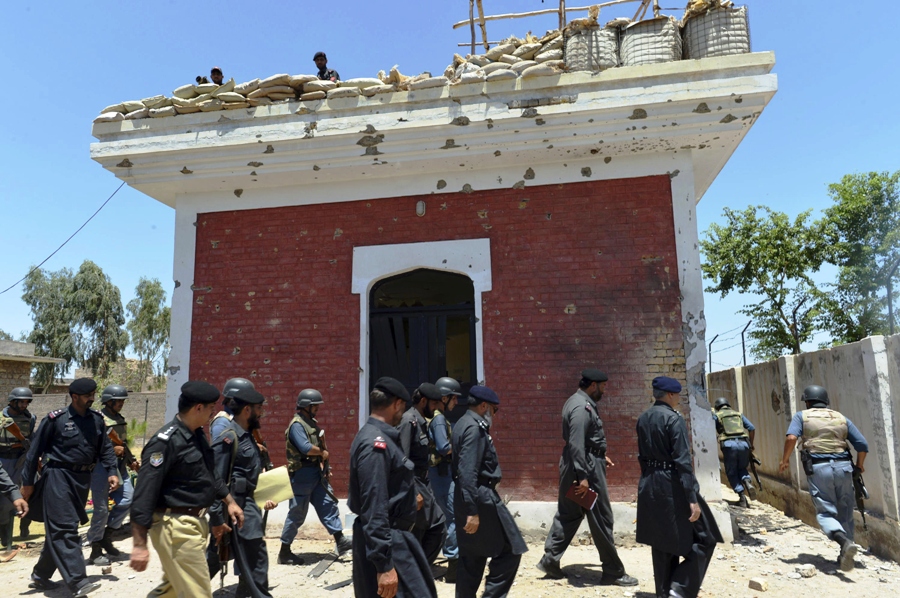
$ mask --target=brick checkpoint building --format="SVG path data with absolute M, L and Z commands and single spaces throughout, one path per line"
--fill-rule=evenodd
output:
M 516 501 L 555 501 L 561 448 L 560 411 L 585 366 L 600 366 L 611 378 L 600 408 L 615 466 L 608 474 L 613 501 L 633 501 L 639 476 L 634 428 L 637 416 L 650 404 L 650 379 L 666 373 L 686 383 L 685 413 L 691 425 L 696 468 L 706 498 L 720 499 L 715 435 L 703 384 L 706 353 L 696 205 L 777 90 L 772 53 L 760 53 L 493 82 L 309 102 L 288 102 L 243 110 L 94 124 L 92 158 L 125 182 L 176 210 L 175 264 L 168 402 L 173 414 L 180 385 L 189 379 L 206 379 L 219 386 L 232 376 L 247 376 L 269 398 L 263 429 L 277 463 L 285 461 L 281 441 L 300 389 L 318 387 L 327 401 L 319 413 L 333 455 L 344 455 L 367 412 L 367 394 L 377 376 L 388 372 L 412 386 L 448 373 L 469 385 L 481 380 L 499 393 L 503 406 L 492 430 L 505 476 L 500 492 Z M 347 459 L 333 458 L 336 492 L 346 494 Z

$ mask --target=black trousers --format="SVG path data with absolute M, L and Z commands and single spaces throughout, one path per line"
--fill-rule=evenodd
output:
M 45 477 L 42 496 L 45 532 L 45 542 L 38 561 L 33 569 L 33 574 L 48 581 L 58 569 L 65 583 L 73 593 L 87 582 L 85 561 L 79 538 L 78 525 L 84 514 L 83 506 L 87 499 L 91 476 L 90 473 L 73 473 L 66 470 L 54 468 L 46 468 L 43 473 Z
M 715 540 L 708 539 L 704 534 L 694 533 L 694 542 L 689 553 L 683 557 L 653 549 L 651 551 L 657 597 L 668 597 L 670 588 L 674 589 L 686 598 L 695 598 L 698 594 L 716 544 Z
M 613 527 L 613 514 L 607 488 L 604 465 L 597 465 L 598 480 L 597 488 L 591 488 L 599 493 L 593 509 L 587 510 L 564 496 L 575 480 L 573 470 L 565 475 L 561 476 L 558 495 L 558 510 L 553 520 L 549 534 L 545 542 L 545 555 L 558 563 L 574 537 L 586 516 L 593 542 L 598 552 L 604 574 L 617 578 L 625 574 L 625 569 L 614 544 Z
M 269 563 L 264 537 L 255 539 L 238 539 L 252 579 L 256 587 L 263 596 L 269 595 L 268 571 Z M 211 534 L 206 556 L 211 580 L 219 573 L 222 567 L 219 561 L 217 545 Z M 248 581 L 242 567 L 234 546 L 232 546 L 232 572 L 239 577 L 239 585 L 246 585 Z M 236 537 L 233 532 L 231 536 L 233 542 Z
M 485 598 L 503 598 L 507 596 L 513 584 L 521 559 L 521 555 L 513 554 L 507 541 L 503 551 L 495 557 L 490 558 L 490 563 L 485 581 L 485 590 L 481 597 Z M 487 563 L 488 557 L 470 555 L 460 549 L 455 598 L 475 598 Z

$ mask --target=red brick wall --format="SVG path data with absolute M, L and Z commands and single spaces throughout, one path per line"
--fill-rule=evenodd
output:
M 263 430 L 278 463 L 284 461 L 283 437 L 298 391 L 306 386 L 321 389 L 326 401 L 318 418 L 328 433 L 337 493 L 346 494 L 347 452 L 357 429 L 359 336 L 359 297 L 350 293 L 353 246 L 479 238 L 491 239 L 493 290 L 482 296 L 486 383 L 499 393 L 503 407 L 495 423 L 494 436 L 504 474 L 501 491 L 517 500 L 555 500 L 561 446 L 560 408 L 576 387 L 581 368 L 597 365 L 611 376 L 600 410 L 615 465 L 608 474 L 612 500 L 633 500 L 638 478 L 634 424 L 649 401 L 649 379 L 664 372 L 683 378 L 684 366 L 678 284 L 669 177 L 656 177 L 478 192 L 441 194 L 319 205 L 202 214 L 198 216 L 190 376 L 222 385 L 229 376 L 248 376 L 269 399 Z M 424 218 L 414 215 L 418 199 L 428 202 Z

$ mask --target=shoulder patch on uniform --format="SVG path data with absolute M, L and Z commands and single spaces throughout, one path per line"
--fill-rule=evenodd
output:
M 151 453 L 150 464 L 154 467 L 160 466 L 163 462 L 164 456 L 162 452 Z
M 233 441 L 232 437 L 228 435 L 222 435 L 222 442 L 230 445 Z
M 590 412 L 591 410 L 591 409 L 590 405 L 586 404 L 584 406 L 586 411 Z
M 169 440 L 171 433 L 177 428 L 174 425 L 163 431 L 158 432 L 157 437 L 163 440 Z
M 52 411 L 48 413 L 47 417 L 54 419 L 60 415 L 65 412 L 65 409 L 61 409 L 53 411 Z
M 386 449 L 386 443 L 385 439 L 381 436 L 377 436 L 374 440 L 373 446 L 377 449 L 384 450 Z

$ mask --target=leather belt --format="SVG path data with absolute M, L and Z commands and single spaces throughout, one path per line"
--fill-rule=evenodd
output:
M 170 507 L 166 508 L 158 508 L 153 511 L 165 515 L 175 514 L 180 515 L 187 515 L 195 517 L 202 517 L 207 513 L 208 509 L 204 508 L 178 507 Z
M 835 457 L 812 457 L 811 460 L 813 464 L 817 464 L 830 462 L 835 461 L 848 461 L 853 460 L 849 454 L 844 455 Z
M 641 459 L 640 462 L 648 468 L 653 469 L 669 471 L 676 471 L 676 466 L 674 462 L 670 461 L 661 461 L 649 459 Z
M 415 521 L 408 523 L 404 520 L 400 520 L 391 523 L 390 527 L 393 529 L 412 532 L 415 526 Z
M 479 476 L 478 479 L 478 483 L 479 485 L 488 487 L 493 490 L 494 490 L 499 482 L 500 481 L 495 479 Z
M 22 448 L 17 448 L 7 449 L 3 448 L 5 449 L 0 449 L 0 458 L 7 459 L 17 459 L 27 452 Z
M 76 473 L 91 473 L 95 469 L 96 463 L 92 463 L 88 465 L 69 464 L 51 460 L 46 465 L 47 468 L 53 468 L 64 469 Z
M 588 452 L 592 455 L 601 458 L 605 458 L 606 454 L 606 450 L 594 449 L 588 449 Z

